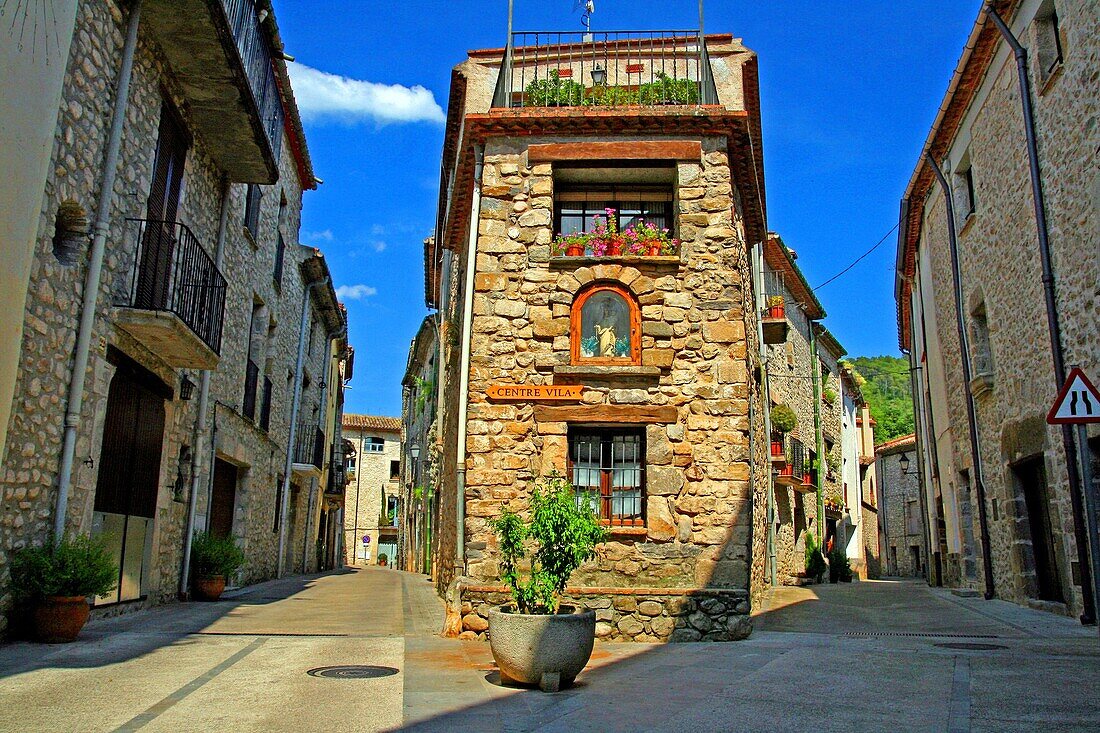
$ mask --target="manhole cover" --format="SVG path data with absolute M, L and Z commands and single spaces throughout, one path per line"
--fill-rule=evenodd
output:
M 949 649 L 975 651 L 987 651 L 1008 649 L 1008 647 L 996 644 L 967 642 L 949 642 L 945 643 L 937 643 L 935 646 Z
M 384 677 L 397 674 L 399 670 L 388 666 L 366 665 L 348 665 L 346 666 L 332 666 L 315 668 L 308 671 L 309 676 L 329 678 L 350 679 L 366 679 Z

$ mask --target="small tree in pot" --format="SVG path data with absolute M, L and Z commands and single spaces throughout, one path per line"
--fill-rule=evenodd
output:
M 595 613 L 590 610 L 581 611 L 561 604 L 561 597 L 571 574 L 584 562 L 595 555 L 595 546 L 606 539 L 607 533 L 587 502 L 579 503 L 571 484 L 559 474 L 551 474 L 535 487 L 530 500 L 530 519 L 527 523 L 516 513 L 506 510 L 490 523 L 499 538 L 502 580 L 510 587 L 514 604 L 492 609 L 489 614 L 489 632 L 492 652 L 503 677 L 527 684 L 538 684 L 546 691 L 571 683 L 588 662 L 595 638 Z M 534 544 L 526 580 L 521 578 L 520 565 L 527 555 L 527 544 Z
M 88 619 L 90 611 L 88 597 L 107 594 L 116 587 L 118 579 L 118 567 L 108 552 L 104 537 L 77 536 L 39 547 L 25 548 L 15 553 L 12 560 L 12 583 L 14 592 L 32 611 L 33 626 L 38 640 L 49 643 L 61 643 L 74 641 Z
M 195 594 L 199 599 L 213 601 L 218 600 L 225 588 L 227 578 L 236 573 L 245 561 L 244 553 L 237 545 L 233 536 L 223 537 L 207 532 L 199 532 L 192 539 L 191 555 L 193 586 Z

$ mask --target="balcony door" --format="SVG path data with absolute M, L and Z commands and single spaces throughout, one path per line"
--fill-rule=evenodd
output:
M 191 141 L 177 113 L 168 104 L 163 103 L 152 180 L 147 205 L 146 219 L 139 258 L 139 268 L 134 307 L 162 311 L 168 305 L 171 283 L 171 266 L 176 244 L 175 228 L 186 154 Z
M 94 532 L 105 536 L 111 553 L 119 568 L 118 587 L 109 594 L 98 598 L 96 603 L 111 603 L 136 599 L 143 595 L 148 558 L 152 556 L 153 524 L 156 510 L 165 417 L 165 402 L 172 392 L 154 376 L 116 352 L 109 351 L 108 358 L 118 366 L 109 388 L 94 505 Z

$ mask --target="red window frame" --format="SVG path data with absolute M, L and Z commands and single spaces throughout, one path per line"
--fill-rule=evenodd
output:
M 570 426 L 568 434 L 567 475 L 572 483 L 575 475 L 574 470 L 575 447 L 581 438 L 598 438 L 600 442 L 599 470 L 599 515 L 602 524 L 613 527 L 646 527 L 646 512 L 645 427 L 623 427 L 613 428 Z M 613 446 L 616 437 L 631 438 L 636 448 L 638 479 L 638 486 L 614 486 L 614 475 L 616 468 Z M 629 514 L 614 514 L 616 493 L 630 492 L 636 489 L 638 493 L 637 512 Z M 589 486 L 575 487 L 579 494 L 588 492 Z M 619 497 L 624 504 L 629 498 Z

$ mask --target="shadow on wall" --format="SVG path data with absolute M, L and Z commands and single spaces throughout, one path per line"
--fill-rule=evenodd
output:
M 214 602 L 195 602 L 162 605 L 128 614 L 88 622 L 76 642 L 60 645 L 50 645 L 26 641 L 30 634 L 24 633 L 12 639 L 23 639 L 0 646 L 0 679 L 45 668 L 88 668 L 105 667 L 137 658 L 169 645 L 185 646 L 194 643 L 188 637 L 202 632 L 220 619 L 243 607 L 264 605 L 285 599 L 310 588 L 318 578 L 358 572 L 352 569 L 344 568 L 317 575 L 295 576 L 246 588 L 227 598 Z M 153 629 L 161 612 L 179 614 L 170 629 Z M 123 639 L 125 643 L 103 644 L 103 640 L 136 631 Z M 17 623 L 13 614 L 11 631 L 18 626 L 25 630 L 25 623 Z

